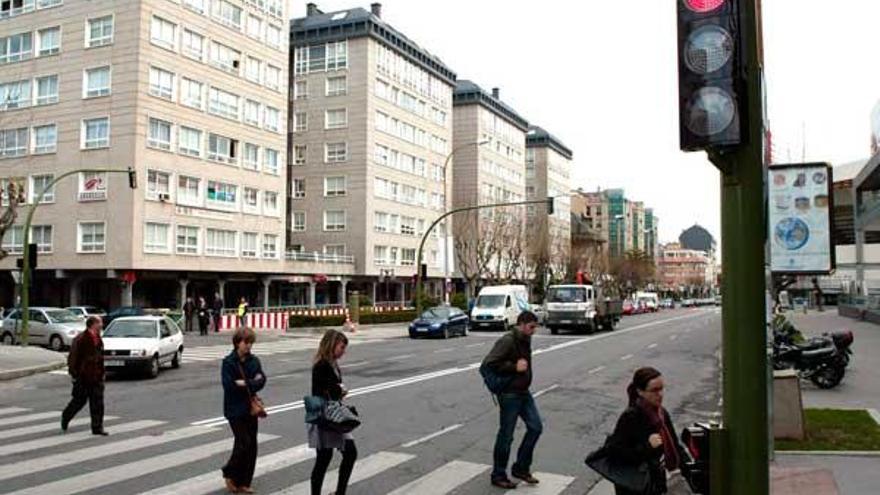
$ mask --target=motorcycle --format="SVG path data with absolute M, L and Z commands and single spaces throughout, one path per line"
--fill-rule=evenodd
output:
M 773 353 L 773 366 L 775 370 L 795 369 L 801 378 L 808 379 L 820 388 L 826 389 L 836 387 L 842 380 L 852 352 L 850 347 L 854 339 L 852 331 L 838 331 L 807 339 L 785 319 L 774 318 L 773 325 L 774 334 Z

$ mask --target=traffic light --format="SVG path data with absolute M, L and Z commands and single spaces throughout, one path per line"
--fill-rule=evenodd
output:
M 696 423 L 692 426 L 686 427 L 681 434 L 681 438 L 692 459 L 683 463 L 682 472 L 694 494 L 708 494 L 710 490 L 710 463 L 710 431 L 712 427 L 703 423 Z
M 548 198 L 547 199 L 547 214 L 549 215 L 553 215 L 554 213 L 554 197 L 550 197 Z
M 427 279 L 428 275 L 428 273 L 427 269 L 428 265 L 426 263 L 422 263 L 420 268 L 421 272 L 421 278 L 423 279 Z
M 680 148 L 683 152 L 736 146 L 742 143 L 745 135 L 740 126 L 746 121 L 745 110 L 745 83 L 742 73 L 740 18 L 739 0 L 677 0 L 680 142 Z
M 128 169 L 128 176 L 130 189 L 137 189 L 137 178 L 136 171 L 130 167 Z
M 29 264 L 30 269 L 33 270 L 37 268 L 38 252 L 38 245 L 35 243 L 30 243 L 28 252 Z

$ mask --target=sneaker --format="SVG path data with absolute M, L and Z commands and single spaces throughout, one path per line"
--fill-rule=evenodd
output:
M 511 472 L 512 476 L 525 482 L 528 484 L 533 485 L 538 484 L 539 480 L 530 473 L 523 473 Z
M 492 485 L 503 489 L 514 489 L 518 486 L 509 480 L 510 479 L 506 478 L 494 478 L 490 481 Z

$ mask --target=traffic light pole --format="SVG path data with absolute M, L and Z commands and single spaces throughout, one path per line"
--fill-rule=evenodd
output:
M 416 314 L 420 315 L 422 311 L 422 285 L 423 281 L 422 276 L 422 270 L 423 250 L 425 242 L 432 231 L 442 220 L 454 214 L 467 211 L 504 207 L 540 204 L 546 204 L 549 208 L 553 203 L 554 197 L 544 199 L 505 203 L 500 203 L 463 207 L 451 210 L 438 217 L 426 230 L 421 239 L 417 255 L 417 259 L 416 270 L 417 268 L 415 297 L 416 301 Z M 474 233 L 479 236 L 479 231 Z
M 722 487 L 723 495 L 765 495 L 769 493 L 768 425 L 767 342 L 765 309 L 765 225 L 763 127 L 764 122 L 760 36 L 760 13 L 759 0 L 741 1 L 741 31 L 747 108 L 743 125 L 744 143 L 728 153 L 710 152 L 710 158 L 722 172 L 721 182 L 723 294 L 722 317 L 723 418 L 726 434 L 723 443 L 724 456 L 714 456 L 711 470 L 714 487 Z
M 129 177 L 129 185 L 132 190 L 136 188 L 135 172 L 131 168 L 127 169 L 79 169 L 67 172 L 57 177 L 36 196 L 29 208 L 25 223 L 23 227 L 23 252 L 21 286 L 21 303 L 20 308 L 21 330 L 20 344 L 27 347 L 29 338 L 29 299 L 31 270 L 30 263 L 30 229 L 34 214 L 37 208 L 42 201 L 46 192 L 53 189 L 56 183 L 69 176 L 81 173 L 127 173 Z

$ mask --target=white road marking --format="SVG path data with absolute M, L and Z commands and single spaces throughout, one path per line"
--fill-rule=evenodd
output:
M 529 485 L 524 483 L 520 483 L 517 488 L 518 492 L 526 493 L 532 495 L 556 495 L 564 491 L 576 478 L 567 476 L 543 472 L 537 472 L 533 474 L 541 482 L 537 485 Z
M 649 345 L 648 344 L 647 348 L 650 349 L 656 348 L 658 345 L 657 343 L 653 343 Z
M 9 426 L 53 418 L 60 420 L 60 411 L 50 411 L 48 412 L 38 413 L 8 418 L 0 418 L 0 426 Z
M 549 387 L 545 389 L 539 391 L 533 394 L 533 397 L 536 398 L 559 387 L 559 384 L 554 384 Z
M 478 347 L 485 345 L 485 342 L 479 342 L 481 343 L 470 344 L 465 346 L 465 348 L 469 348 Z
M 7 440 L 16 437 L 51 431 L 60 431 L 60 424 L 58 420 L 53 422 L 25 427 L 21 427 L 7 430 L 0 431 L 0 440 Z M 78 418 L 71 421 L 68 426 L 70 427 L 86 425 L 90 424 L 90 418 L 87 417 L 83 418 Z M 105 423 L 118 419 L 116 416 L 104 416 Z
M 455 424 L 441 430 L 412 441 L 405 443 L 400 446 L 403 448 L 408 448 L 428 441 L 455 430 L 461 428 L 464 424 Z
M 605 369 L 607 367 L 603 366 L 599 366 L 597 367 L 592 369 L 588 371 L 588 374 L 594 374 L 599 372 Z
M 351 485 L 372 477 L 405 462 L 415 458 L 413 455 L 389 452 L 379 452 L 356 462 L 349 485 Z M 274 493 L 271 495 L 309 495 L 311 489 L 309 479 L 291 487 Z M 338 479 L 338 470 L 326 473 L 324 486 L 322 490 L 322 495 L 329 494 L 335 490 L 335 483 L 326 481 Z
M 395 361 L 404 360 L 409 358 L 415 356 L 415 354 L 406 354 L 398 356 L 391 358 L 387 358 L 386 361 Z
M 633 358 L 633 354 L 628 354 L 623 356 L 619 359 L 622 361 L 628 360 L 632 358 Z
M 408 495 L 412 494 L 427 495 L 444 495 L 467 482 L 471 479 L 488 470 L 490 466 L 483 464 L 477 464 L 458 460 L 454 460 L 427 474 L 389 493 L 388 495 Z
M 11 443 L 0 446 L 0 456 L 15 454 L 77 442 L 94 438 L 94 436 L 91 431 L 86 431 L 64 434 L 60 434 L 60 425 L 56 425 L 59 431 L 58 435 L 17 443 Z M 164 421 L 142 420 L 117 425 L 106 428 L 112 433 L 126 433 L 162 425 Z
M 457 350 L 453 348 L 445 348 L 447 349 L 442 349 L 434 351 L 434 353 L 445 353 L 455 351 L 453 350 Z
M 0 408 L 0 416 L 3 416 L 22 412 L 26 412 L 30 410 L 26 408 L 14 407 L 7 407 L 5 408 Z
M 371 363 L 371 361 L 366 360 L 368 361 L 360 361 L 346 364 L 342 365 L 341 366 L 342 369 L 346 369 L 356 367 L 363 366 Z

